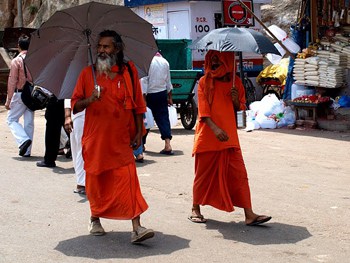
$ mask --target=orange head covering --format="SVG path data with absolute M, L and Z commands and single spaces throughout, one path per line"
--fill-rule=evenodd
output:
M 205 57 L 205 63 L 204 67 L 205 71 L 204 82 L 205 83 L 204 92 L 210 105 L 212 103 L 212 99 L 214 88 L 214 79 L 224 77 L 228 73 L 235 75 L 235 57 L 234 52 L 221 52 L 213 50 L 209 50 Z M 220 66 L 214 70 L 212 67 L 212 56 L 217 56 L 221 62 Z

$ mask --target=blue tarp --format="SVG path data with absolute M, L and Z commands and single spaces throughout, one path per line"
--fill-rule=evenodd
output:
M 291 37 L 293 40 L 295 42 L 300 46 L 301 50 L 308 46 L 309 45 L 308 41 L 308 37 L 310 32 L 308 31 L 308 27 L 301 24 L 296 24 L 298 25 L 293 25 L 290 27 L 291 33 Z M 290 100 L 291 98 L 291 89 L 292 85 L 295 81 L 295 80 L 292 73 L 293 73 L 293 69 L 295 60 L 291 57 L 290 58 L 290 62 L 288 68 L 288 73 L 286 82 L 283 94 L 283 99 L 286 100 Z M 295 56 L 298 54 L 294 54 Z

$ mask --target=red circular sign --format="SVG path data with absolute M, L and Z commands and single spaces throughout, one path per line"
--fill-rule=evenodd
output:
M 247 13 L 245 9 L 240 4 L 236 2 L 231 4 L 228 9 L 229 15 L 229 16 L 231 19 L 233 21 L 237 23 L 241 23 L 245 21 L 247 18 Z

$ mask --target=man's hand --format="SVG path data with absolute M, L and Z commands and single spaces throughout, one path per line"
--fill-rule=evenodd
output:
M 6 101 L 5 106 L 6 109 L 9 110 L 10 110 L 10 103 Z
M 215 135 L 218 140 L 222 142 L 230 140 L 226 132 L 219 127 L 214 123 L 210 117 L 205 117 L 207 118 L 204 118 L 205 123 L 208 125 Z
M 168 105 L 171 105 L 169 106 L 173 105 L 172 95 L 172 91 L 171 90 L 168 94 L 168 100 L 167 98 Z
M 228 141 L 229 138 L 226 132 L 220 128 L 216 126 L 216 127 L 213 131 L 217 139 L 222 142 L 227 141 Z
M 64 126 L 64 130 L 65 128 L 66 132 L 71 133 L 73 130 L 73 124 L 71 116 L 66 116 L 65 119 Z
M 135 150 L 139 148 L 141 144 L 142 136 L 140 133 L 137 133 L 134 139 L 131 141 L 129 146 Z
M 90 102 L 91 103 L 97 100 L 101 99 L 102 89 L 102 87 L 100 87 L 100 91 L 99 91 L 96 89 L 94 89 L 90 97 L 89 96 Z
M 65 111 L 65 116 L 64 129 L 67 131 L 65 132 L 71 133 L 73 129 L 73 124 L 71 116 L 71 108 L 66 108 L 64 109 Z
M 73 114 L 75 114 L 84 110 L 92 103 L 96 101 L 101 99 L 101 96 L 103 88 L 101 86 L 100 88 L 100 92 L 96 89 L 93 90 L 91 96 L 87 98 L 77 101 L 75 105 L 73 110 Z

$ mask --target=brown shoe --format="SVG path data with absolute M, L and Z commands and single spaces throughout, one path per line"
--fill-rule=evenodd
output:
M 91 235 L 98 236 L 104 235 L 105 233 L 105 232 L 100 222 L 100 220 L 93 220 L 95 221 L 90 221 L 90 223 L 88 229 Z
M 138 243 L 150 238 L 152 238 L 154 235 L 154 231 L 152 229 L 148 229 L 144 227 L 139 226 L 136 231 L 133 231 L 131 235 L 131 242 L 134 243 Z

